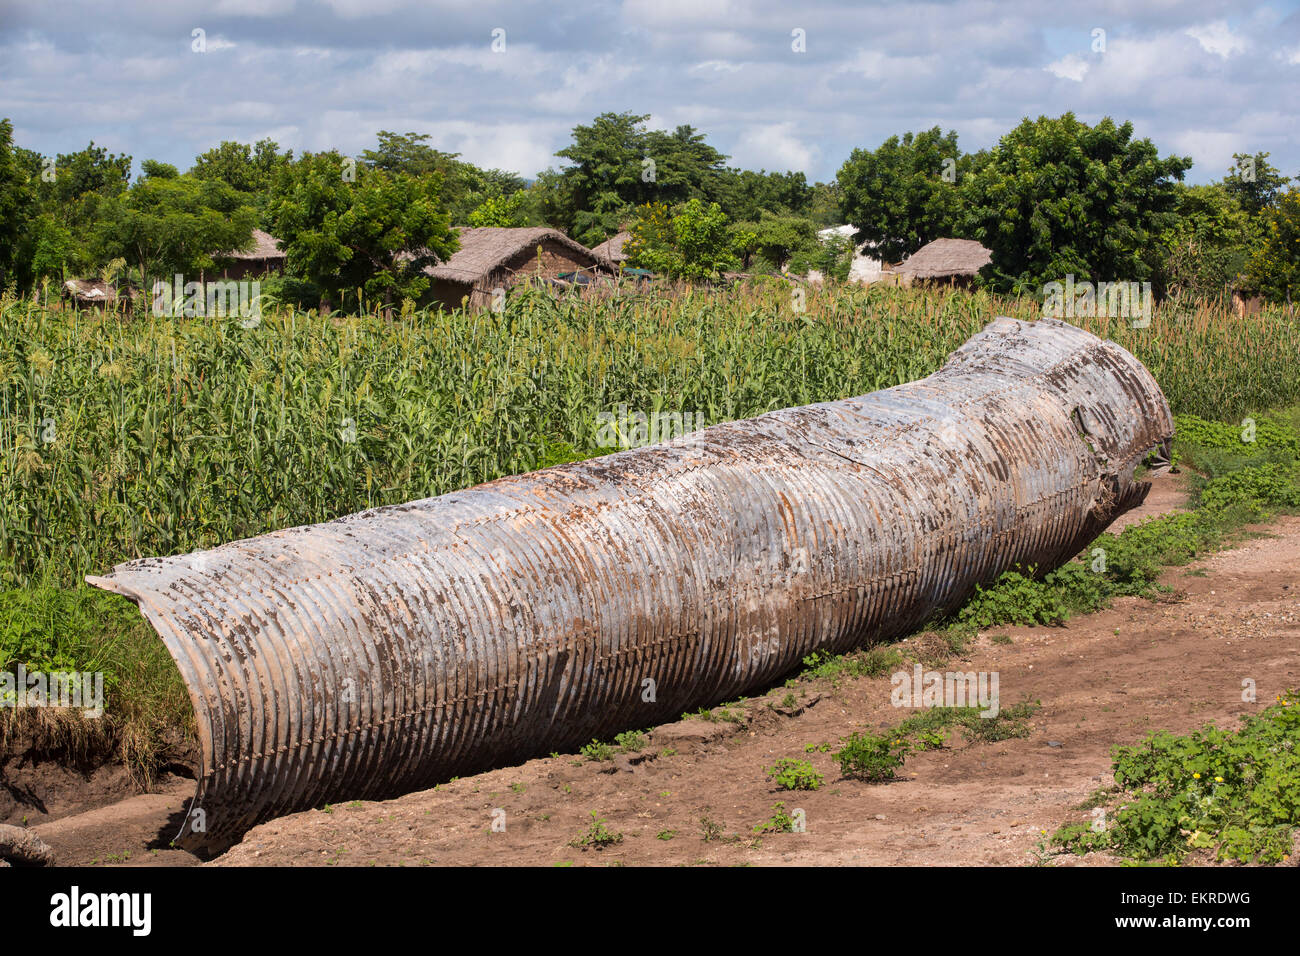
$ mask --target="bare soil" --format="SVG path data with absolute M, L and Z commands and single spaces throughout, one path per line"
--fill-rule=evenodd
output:
M 1028 737 L 968 746 L 955 733 L 943 749 L 911 756 L 895 783 L 871 784 L 843 779 L 829 751 L 806 752 L 806 745 L 832 745 L 855 730 L 893 726 L 911 712 L 891 707 L 889 676 L 797 684 L 798 706 L 786 707 L 784 686 L 745 703 L 743 722 L 687 720 L 653 729 L 642 753 L 596 763 L 570 753 L 491 771 L 389 801 L 338 805 L 284 817 L 259 826 L 210 866 L 333 865 L 882 864 L 1031 864 L 1040 860 L 1039 845 L 1063 821 L 1089 819 L 1079 807 L 1098 787 L 1110 785 L 1110 750 L 1161 728 L 1182 733 L 1211 721 L 1227 727 L 1300 683 L 1300 517 L 1280 517 L 1259 537 L 1164 575 L 1176 593 L 1159 602 L 1124 597 L 1111 608 L 1055 628 L 997 628 L 980 636 L 963 657 L 936 669 L 999 672 L 1002 708 L 1022 700 L 1041 701 Z M 55 848 L 58 863 L 194 864 L 194 857 L 166 847 L 193 783 L 176 779 L 163 791 L 39 824 L 38 833 Z M 808 759 L 826 779 L 818 791 L 778 792 L 763 771 L 781 757 Z M 1161 473 L 1146 503 L 1123 523 L 1179 508 L 1185 500 L 1180 477 Z M 806 832 L 756 835 L 778 801 L 805 814 Z M 581 846 L 595 812 L 621 840 L 602 849 Z M 1095 856 L 1051 859 L 1054 865 L 1114 863 Z M 1258 702 L 1243 701 L 1243 680 L 1254 680 Z

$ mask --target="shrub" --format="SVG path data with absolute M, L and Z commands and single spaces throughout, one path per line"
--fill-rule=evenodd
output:
M 808 761 L 786 758 L 782 758 L 765 770 L 767 776 L 773 779 L 779 789 L 788 790 L 819 790 L 824 779 L 822 774 L 818 773 Z
M 860 779 L 869 782 L 878 782 L 894 779 L 896 770 L 902 767 L 910 748 L 906 740 L 865 732 L 860 732 L 843 739 L 841 748 L 834 756 L 839 763 L 843 777 Z

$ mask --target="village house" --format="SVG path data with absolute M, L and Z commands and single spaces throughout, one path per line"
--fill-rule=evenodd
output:
M 427 296 L 432 302 L 450 310 L 461 307 L 462 302 L 475 309 L 492 307 L 495 292 L 529 280 L 556 280 L 559 276 L 574 273 L 608 274 L 612 267 L 609 262 L 557 230 L 549 228 L 463 227 L 458 230 L 459 248 L 447 261 L 426 267 L 424 271 L 432 280 Z
M 227 279 L 256 278 L 273 273 L 283 273 L 287 255 L 279 248 L 278 240 L 262 230 L 254 229 L 252 235 L 252 248 L 246 251 L 232 251 L 213 254 L 221 271 L 221 278 Z
M 626 243 L 631 237 L 630 231 L 624 230 L 592 249 L 593 254 L 609 263 L 615 267 L 619 267 L 626 263 L 628 257 L 624 249 Z
M 983 266 L 991 262 L 992 252 L 977 241 L 942 237 L 923 246 L 891 272 L 900 279 L 899 284 L 908 285 L 918 281 L 964 286 L 968 286 Z

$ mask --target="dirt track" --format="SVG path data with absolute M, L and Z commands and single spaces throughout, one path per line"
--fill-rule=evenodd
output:
M 568 754 L 485 773 L 391 801 L 344 805 L 292 815 L 257 827 L 213 865 L 610 864 L 1029 864 L 1043 831 L 1088 815 L 1072 808 L 1108 782 L 1110 747 L 1135 742 L 1154 729 L 1185 731 L 1211 720 L 1229 725 L 1300 683 L 1300 517 L 1282 517 L 1269 527 L 1270 536 L 1167 572 L 1165 582 L 1186 593 L 1161 604 L 1133 598 L 1059 628 L 998 628 L 981 636 L 965 657 L 938 670 L 998 671 L 1003 708 L 1023 699 L 1042 700 L 1029 737 L 990 744 L 961 744 L 910 757 L 897 783 L 867 784 L 841 779 L 830 753 L 805 754 L 805 744 L 832 743 L 858 729 L 894 725 L 908 713 L 891 707 L 889 677 L 817 683 L 799 691 L 812 705 L 793 717 L 777 713 L 784 687 L 747 703 L 748 723 L 686 721 L 654 729 L 644 761 L 589 762 Z M 197 862 L 191 856 L 165 847 L 191 782 L 176 779 L 167 791 L 39 825 L 63 864 L 114 861 L 171 865 Z M 779 793 L 762 770 L 780 757 L 808 758 L 826 778 L 817 792 Z M 807 832 L 753 837 L 752 828 L 770 817 L 776 801 L 805 811 Z M 1176 508 L 1182 500 L 1178 477 L 1160 476 L 1145 507 L 1126 521 Z M 588 830 L 593 810 L 624 840 L 602 851 L 567 845 Z M 721 839 L 702 840 L 702 816 L 722 825 Z M 1242 702 L 1242 680 L 1255 680 L 1259 703 Z M 505 822 L 504 832 L 491 832 L 494 819 Z M 1004 633 L 1012 644 L 991 641 Z

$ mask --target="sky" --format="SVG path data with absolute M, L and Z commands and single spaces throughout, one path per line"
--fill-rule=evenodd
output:
M 91 3 L 78 0 L 0 0 L 0 115 L 14 121 L 16 143 L 47 154 L 77 150 L 92 140 L 109 150 L 189 168 L 196 155 L 226 139 L 250 142 L 269 137 L 298 153 L 332 148 L 353 156 L 374 145 L 377 130 L 428 133 L 432 145 L 485 167 L 508 169 L 528 177 L 563 163 L 553 154 L 569 142 L 571 129 L 605 111 L 649 114 L 651 129 L 691 124 L 739 168 L 804 171 L 812 181 L 830 181 L 854 147 L 873 149 L 891 135 L 938 126 L 956 131 L 964 151 L 988 147 L 1023 118 L 1074 112 L 1083 121 L 1128 120 L 1162 152 L 1192 157 L 1191 183 L 1222 179 L 1235 153 L 1267 152 L 1286 175 L 1300 175 L 1300 0 L 1222 3 L 1162 0 L 957 0 L 925 4 L 698 0 L 630 0 L 563 5 L 527 1 L 233 0 Z

